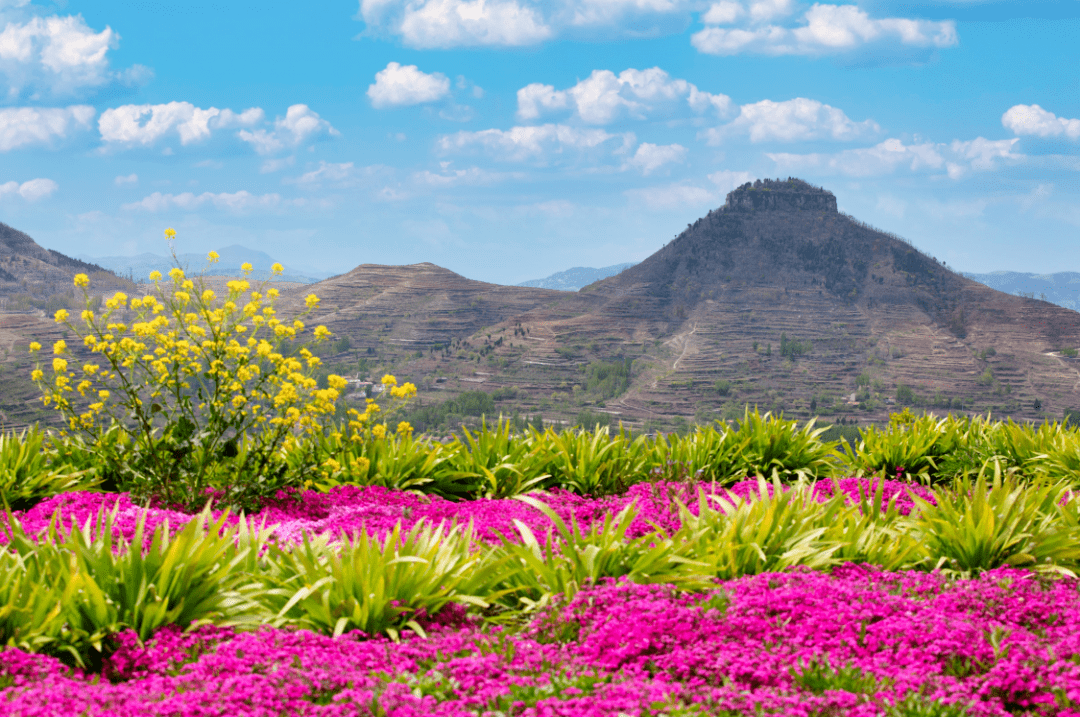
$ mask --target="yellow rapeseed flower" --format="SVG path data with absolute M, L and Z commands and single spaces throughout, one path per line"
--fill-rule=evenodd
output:
M 410 436 L 413 431 L 413 427 L 406 421 L 401 421 L 398 425 L 396 431 L 399 435 Z
M 62 339 L 55 342 L 53 346 L 53 353 L 57 355 L 63 355 L 67 350 L 67 346 L 65 341 Z
M 176 235 L 176 231 L 172 228 L 167 228 L 164 232 L 166 239 L 170 241 L 174 239 Z
M 252 264 L 246 262 L 241 265 L 241 271 L 247 273 L 252 272 L 253 268 Z
M 109 391 L 104 389 L 98 391 L 99 398 L 103 401 L 107 400 L 111 395 Z
M 209 251 L 207 258 L 210 263 L 215 263 L 219 261 L 220 257 L 218 253 L 214 251 Z
M 69 314 L 65 309 L 61 309 L 55 312 L 54 319 L 55 323 L 60 324 L 68 320 Z
M 89 282 L 88 275 L 81 273 L 75 275 L 73 280 L 74 286 L 82 288 L 88 286 Z
M 156 282 L 160 281 L 162 279 L 162 275 L 160 271 L 155 270 L 149 273 L 149 280 Z
M 184 274 L 183 270 L 178 267 L 173 267 L 169 272 L 170 278 L 175 282 L 179 282 L 184 279 Z
M 305 299 L 305 301 L 307 308 L 312 309 L 318 306 L 320 299 L 314 294 L 309 294 Z
M 53 369 L 55 373 L 60 373 L 67 370 L 67 361 L 58 357 L 53 359 Z
M 201 299 L 204 304 L 210 304 L 216 299 L 216 295 L 211 289 L 205 289 L 201 295 Z
M 81 312 L 81 319 L 89 325 L 91 324 L 94 318 L 94 313 L 90 310 L 86 309 Z
M 332 335 L 330 331 L 325 326 L 321 325 L 314 330 L 314 338 L 317 340 L 323 340 L 327 339 Z
M 381 382 L 384 385 L 393 386 L 397 386 L 397 380 L 392 374 L 387 374 L 382 377 Z
M 42 348 L 41 344 L 35 341 L 31 341 L 28 348 L 30 352 L 37 352 Z
M 284 267 L 279 263 L 274 263 L 271 268 L 271 272 L 275 275 L 279 275 L 283 273 Z
M 40 369 L 34 369 L 31 374 L 31 379 L 36 382 L 42 380 L 44 375 Z

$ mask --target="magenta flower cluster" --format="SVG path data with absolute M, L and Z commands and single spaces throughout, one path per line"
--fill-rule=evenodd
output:
M 668 715 L 820 715 L 949 714 L 949 706 L 974 717 L 1022 714 L 1080 716 L 1080 594 L 1076 580 L 1047 578 L 1003 568 L 962 581 L 934 573 L 890 572 L 850 564 L 828 574 L 800 571 L 741 578 L 703 594 L 678 594 L 669 586 L 609 581 L 583 590 L 569 603 L 536 616 L 522 631 L 485 628 L 462 617 L 430 627 L 428 639 L 407 636 L 401 644 L 350 633 L 337 640 L 307 632 L 266 629 L 245 633 L 207 626 L 186 634 L 174 628 L 163 629 L 143 647 L 127 633 L 100 675 L 87 676 L 53 659 L 10 650 L 0 653 L 0 713 L 27 717 L 155 715 L 177 717 L 315 715 L 386 715 L 393 717 Z
M 256 525 L 276 526 L 273 533 L 280 542 L 299 542 L 304 535 L 352 533 L 366 528 L 369 533 L 382 536 L 400 522 L 405 530 L 421 519 L 431 523 L 472 523 L 479 539 L 489 543 L 498 541 L 498 535 L 516 538 L 515 518 L 529 526 L 538 535 L 544 535 L 552 525 L 550 519 L 530 505 L 511 499 L 453 502 L 434 496 L 375 487 L 342 486 L 324 494 L 309 490 L 298 496 L 282 496 L 249 519 Z M 594 499 L 559 489 L 537 496 L 568 524 L 573 516 L 583 529 L 635 502 L 636 516 L 627 535 L 634 538 L 652 532 L 652 522 L 671 532 L 679 527 L 676 499 L 696 514 L 699 487 L 709 492 L 746 498 L 759 493 L 758 481 L 746 480 L 725 489 L 706 483 L 640 483 L 618 496 Z M 118 510 L 114 528 L 116 536 L 131 541 L 139 516 L 146 514 L 146 535 L 167 521 L 174 532 L 191 520 L 190 514 L 159 508 L 144 509 L 133 504 L 127 494 L 65 493 L 46 500 L 28 511 L 15 514 L 30 535 L 45 529 L 55 514 L 63 526 L 95 524 L 100 511 Z M 814 485 L 814 496 L 822 502 L 839 490 L 856 502 L 861 493 L 872 495 L 879 479 L 847 478 L 835 482 L 821 481 Z M 883 503 L 896 496 L 899 511 L 906 515 L 914 505 L 912 495 L 933 501 L 927 489 L 907 482 L 884 480 Z M 7 540 L 0 529 L 0 545 Z M 236 523 L 240 517 L 232 515 L 229 522 Z

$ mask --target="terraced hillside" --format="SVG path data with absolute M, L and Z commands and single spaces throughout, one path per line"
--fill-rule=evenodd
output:
M 725 205 L 709 213 L 646 261 L 573 294 L 479 284 L 430 265 L 358 268 L 344 276 L 309 288 L 329 298 L 331 326 L 382 364 L 397 366 L 432 391 L 517 388 L 517 397 L 504 408 L 571 418 L 583 408 L 611 413 L 630 421 L 733 416 L 747 403 L 800 415 L 823 413 L 862 421 L 882 419 L 901 403 L 936 411 L 959 410 L 1034 419 L 1080 406 L 1080 364 L 1060 351 L 1080 345 L 1080 314 L 1042 301 L 1006 295 L 962 277 L 900 239 L 839 213 L 832 193 L 797 180 L 749 183 L 731 193 Z M 617 359 L 634 361 L 630 388 L 615 398 L 589 392 L 587 370 Z
M 1043 301 L 1004 294 L 961 276 L 900 239 L 839 213 L 832 193 L 797 180 L 749 183 L 729 194 L 725 205 L 708 213 L 653 256 L 623 272 L 574 292 L 494 285 L 470 280 L 429 263 L 406 266 L 364 265 L 315 285 L 282 285 L 284 308 L 302 309 L 305 294 L 315 292 L 322 302 L 308 323 L 326 323 L 337 336 L 323 352 L 327 369 L 365 379 L 390 371 L 420 386 L 420 403 L 429 406 L 479 388 L 498 399 L 487 410 L 567 421 L 604 414 L 637 425 L 671 429 L 688 421 L 738 417 L 747 403 L 797 416 L 821 415 L 859 422 L 879 421 L 902 405 L 937 412 L 978 412 L 1029 420 L 1061 417 L 1064 410 L 1080 408 L 1080 314 Z M 28 372 L 22 352 L 31 336 L 44 342 L 60 336 L 43 309 L 17 316 L 0 316 L 0 345 L 10 358 L 0 380 Z M 34 415 L 25 398 L 12 394 L 2 407 L 11 422 Z

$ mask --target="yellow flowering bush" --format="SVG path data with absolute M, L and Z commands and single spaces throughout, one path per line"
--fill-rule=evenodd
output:
M 250 265 L 243 266 L 241 279 L 228 281 L 226 295 L 218 297 L 200 275 L 190 279 L 178 265 L 166 277 L 152 271 L 153 289 L 138 298 L 118 292 L 105 300 L 100 312 L 93 311 L 86 274 L 76 275 L 73 284 L 84 292 L 85 308 L 76 320 L 64 310 L 56 312 L 55 321 L 69 328 L 93 358 L 76 362 L 64 339 L 53 344 L 51 363 L 38 363 L 31 376 L 43 392 L 43 402 L 61 412 L 72 430 L 100 437 L 107 430 L 122 430 L 130 440 L 98 441 L 121 474 L 121 484 L 140 499 L 156 499 L 170 505 L 199 506 L 214 490 L 226 504 L 247 508 L 281 488 L 304 483 L 304 474 L 288 465 L 306 465 L 283 458 L 302 448 L 313 434 L 321 434 L 335 414 L 337 401 L 348 382 L 334 374 L 321 389 L 314 375 L 321 361 L 309 348 L 327 340 L 332 334 L 322 325 L 309 332 L 302 319 L 318 305 L 318 297 L 309 295 L 304 313 L 292 318 L 278 316 L 278 289 L 249 284 Z M 354 431 L 371 433 L 378 404 L 369 404 L 365 411 L 349 414 Z M 385 385 L 395 399 L 415 392 L 415 387 L 405 391 L 394 382 Z M 211 251 L 207 262 L 215 262 L 218 256 Z M 175 231 L 165 231 L 171 245 Z M 30 350 L 42 350 L 35 341 Z

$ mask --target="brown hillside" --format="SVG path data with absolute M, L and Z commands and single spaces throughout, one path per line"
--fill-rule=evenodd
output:
M 0 222 L 0 296 L 9 297 L 20 294 L 36 298 L 42 298 L 70 292 L 73 274 L 86 273 L 92 277 L 96 286 L 117 288 L 130 286 L 131 282 L 121 279 L 111 272 L 99 266 L 74 259 L 56 251 L 43 248 L 28 235 Z
M 364 265 L 320 283 L 285 290 L 282 308 L 300 310 L 305 294 L 316 292 L 322 303 L 308 323 L 327 323 L 338 339 L 323 352 L 327 369 L 376 379 L 386 370 L 420 385 L 420 402 L 429 405 L 468 390 L 498 391 L 497 410 L 573 421 L 581 411 L 605 412 L 635 425 L 669 428 L 686 419 L 708 420 L 740 416 L 746 403 L 800 417 L 817 414 L 859 422 L 880 421 L 904 403 L 925 411 L 1006 414 L 1027 420 L 1061 417 L 1063 409 L 1080 408 L 1080 361 L 1070 356 L 1080 344 L 1080 314 L 1045 302 L 1007 295 L 962 277 L 900 239 L 839 213 L 832 193 L 797 180 L 748 183 L 729 194 L 724 206 L 709 212 L 654 255 L 630 269 L 574 293 L 482 283 L 428 263 L 408 266 Z M 33 266 L 67 290 L 71 274 L 86 266 L 36 246 L 28 237 L 1 225 L 0 266 Z M 51 342 L 60 334 L 40 309 L 34 314 L 0 315 L 0 346 L 11 358 L 0 379 L 11 380 L 29 371 L 21 353 L 30 338 Z M 35 409 L 25 395 L 11 387 L 0 420 L 26 421 Z M 629 365 L 632 373 L 628 385 L 615 375 Z
M 730 194 L 725 205 L 693 223 L 672 242 L 640 264 L 573 294 L 474 282 L 429 264 L 401 267 L 364 266 L 310 288 L 323 297 L 330 327 L 366 351 L 433 389 L 519 388 L 513 408 L 570 418 L 583 408 L 606 411 L 627 420 L 733 416 L 747 403 L 802 416 L 815 412 L 863 421 L 883 419 L 898 401 L 934 411 L 990 412 L 1034 419 L 1080 405 L 1080 365 L 1056 350 L 1080 345 L 1080 314 L 1045 302 L 1006 295 L 962 277 L 900 239 L 838 212 L 833 194 L 798 180 L 747 183 Z M 634 380 L 626 394 L 606 401 L 587 390 L 586 366 L 616 359 L 633 359 Z M 450 379 L 434 384 L 436 374 Z

